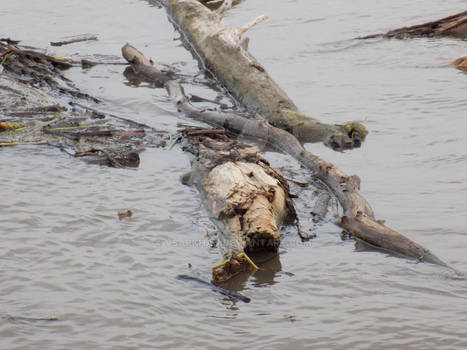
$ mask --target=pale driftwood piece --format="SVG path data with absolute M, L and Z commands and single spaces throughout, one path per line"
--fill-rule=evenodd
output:
M 463 12 L 434 21 L 412 26 L 395 29 L 383 34 L 375 34 L 357 38 L 360 39 L 368 39 L 380 37 L 401 39 L 417 37 L 426 37 L 449 36 L 461 38 L 467 38 L 467 11 L 463 11 Z
M 93 34 L 83 34 L 75 36 L 74 36 L 62 41 L 53 42 L 49 42 L 51 46 L 61 46 L 79 42 L 94 40 L 97 40 L 97 36 Z
M 266 18 L 261 16 L 249 23 L 237 29 L 228 28 L 223 21 L 223 14 L 232 6 L 232 1 L 225 1 L 219 9 L 212 11 L 201 3 L 195 0 L 166 0 L 165 4 L 171 17 L 194 50 L 204 66 L 214 74 L 236 99 L 250 111 L 257 112 L 267 119 L 272 125 L 290 132 L 303 142 L 323 142 L 332 148 L 341 150 L 360 146 L 367 134 L 365 127 L 357 122 L 349 122 L 344 125 L 335 125 L 322 123 L 317 120 L 299 112 L 297 107 L 282 89 L 274 82 L 265 69 L 253 56 L 248 50 L 249 39 L 243 36 L 244 32 Z
M 212 273 L 212 283 L 220 284 L 240 273 L 247 273 L 253 270 L 255 266 L 251 265 L 248 258 L 241 253 L 246 253 L 253 257 L 259 252 L 270 252 L 275 253 L 280 243 L 279 227 L 283 224 L 287 223 L 286 219 L 295 217 L 295 210 L 289 196 L 288 184 L 259 156 L 259 148 L 244 144 L 227 137 L 224 133 L 214 132 L 205 129 L 199 130 L 190 129 L 184 132 L 185 136 L 183 149 L 194 154 L 195 158 L 192 163 L 193 169 L 191 173 L 184 176 L 182 180 L 184 184 L 195 184 L 201 192 L 212 218 L 219 230 L 217 237 L 222 255 L 227 261 L 214 267 Z
M 305 150 L 297 139 L 289 133 L 273 126 L 259 115 L 255 118 L 247 118 L 234 113 L 225 113 L 217 111 L 200 110 L 191 105 L 179 83 L 168 75 L 160 73 L 134 46 L 127 44 L 122 48 L 123 57 L 130 63 L 137 74 L 144 76 L 149 80 L 154 79 L 165 86 L 170 96 L 174 101 L 179 112 L 201 121 L 224 128 L 230 131 L 255 140 L 262 140 L 278 150 L 290 155 L 310 170 L 312 174 L 318 178 L 330 188 L 342 206 L 344 211 L 340 225 L 356 237 L 369 244 L 408 257 L 445 266 L 448 266 L 428 250 L 400 234 L 386 227 L 379 221 L 375 219 L 372 208 L 359 192 L 360 186 L 360 179 L 356 175 L 348 176 L 330 163 Z
M 195 184 L 200 190 L 206 200 L 207 206 L 222 234 L 220 238 L 224 257 L 228 259 L 233 251 L 237 254 L 244 252 L 248 253 L 263 249 L 275 251 L 280 243 L 279 227 L 289 215 L 293 216 L 295 212 L 288 194 L 288 185 L 276 172 L 267 165 L 265 160 L 260 157 L 258 148 L 229 139 L 225 134 L 213 133 L 209 130 L 190 130 L 185 132 L 185 141 L 184 150 L 192 153 L 196 156 L 193 165 L 193 170 L 188 178 L 185 176 L 183 182 L 187 184 Z

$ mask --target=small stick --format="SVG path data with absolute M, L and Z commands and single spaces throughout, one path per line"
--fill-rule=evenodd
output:
M 189 136 L 208 135 L 214 135 L 212 134 L 219 135 L 225 135 L 226 133 L 225 129 L 205 129 L 201 130 L 198 130 L 190 131 L 186 134 Z
M 7 112 L 6 114 L 10 116 L 18 116 L 27 117 L 35 114 L 39 114 L 55 112 L 59 112 L 63 110 L 66 110 L 66 107 L 62 107 L 55 105 L 51 105 L 47 106 L 32 108 L 21 111 Z
M 38 141 L 34 141 L 16 142 L 0 142 L 0 147 L 7 146 L 27 145 L 45 144 L 48 142 L 44 140 L 40 140 Z
M 12 45 L 16 45 L 20 43 L 20 41 L 18 40 L 13 40 L 10 38 L 0 38 L 1 43 L 2 42 L 5 42 L 10 45 L 10 44 Z
M 71 38 L 67 40 L 55 42 L 50 42 L 50 45 L 53 46 L 60 46 L 78 42 L 88 41 L 93 40 L 97 40 L 97 36 L 92 34 L 83 34 Z
M 90 68 L 96 65 L 129 65 L 129 63 L 125 62 L 101 62 L 93 61 L 85 59 L 81 59 L 81 61 L 80 62 L 74 61 L 71 62 L 75 64 L 79 64 L 83 67 L 81 68 Z

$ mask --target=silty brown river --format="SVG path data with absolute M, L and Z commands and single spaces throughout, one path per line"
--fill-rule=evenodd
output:
M 9 349 L 255 349 L 467 349 L 467 282 L 463 276 L 436 265 L 420 264 L 372 250 L 358 251 L 351 240 L 341 241 L 339 228 L 330 222 L 313 228 L 307 203 L 311 195 L 306 189 L 294 188 L 300 197 L 295 201 L 304 225 L 315 230 L 318 238 L 302 244 L 292 227 L 283 231 L 280 259 L 267 271 L 260 271 L 236 288 L 253 300 L 248 304 L 235 302 L 199 284 L 176 280 L 177 274 L 196 273 L 208 280 L 210 268 L 221 260 L 218 248 L 211 248 L 204 231 L 215 232 L 196 189 L 182 185 L 179 178 L 190 169 L 190 158 L 177 146 L 169 150 L 149 149 L 142 153 L 139 169 L 116 169 L 87 164 L 53 148 L 42 146 L 0 148 L 0 349 Z M 263 13 L 270 18 L 249 32 L 251 51 L 303 111 L 327 122 L 343 122 L 354 119 L 364 122 L 370 132 L 362 148 L 338 154 L 320 144 L 306 145 L 309 150 L 332 162 L 348 174 L 358 174 L 362 181 L 362 192 L 385 223 L 429 249 L 460 272 L 467 273 L 467 75 L 445 64 L 451 59 L 466 54 L 467 42 L 452 38 L 356 41 L 351 38 L 436 19 L 465 10 L 466 0 L 321 1 L 311 0 L 272 1 L 245 0 L 227 14 L 227 23 L 238 26 Z M 119 59 L 121 46 L 130 42 L 159 63 L 170 64 L 191 76 L 199 73 L 198 64 L 181 44 L 163 9 L 148 1 L 129 0 L 77 1 L 0 1 L 1 36 L 24 40 L 23 44 L 48 48 L 59 56 Z M 179 122 L 191 122 L 176 114 L 164 90 L 128 84 L 121 66 L 97 66 L 86 71 L 76 67 L 65 74 L 83 90 L 104 100 L 98 108 L 175 133 Z M 285 156 L 268 153 L 264 154 L 284 176 L 307 180 L 309 174 Z M 50 48 L 48 42 L 83 33 L 96 33 L 100 40 Z M 213 99 L 217 92 L 204 86 L 190 85 L 187 92 Z M 27 321 L 7 316 L 58 318 L 55 322 Z M 134 216 L 119 221 L 117 211 L 131 208 Z

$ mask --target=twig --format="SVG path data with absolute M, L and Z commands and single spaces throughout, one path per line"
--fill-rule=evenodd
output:
M 58 112 L 64 110 L 66 110 L 66 107 L 63 107 L 55 105 L 52 105 L 48 106 L 32 108 L 25 110 L 21 111 L 7 112 L 6 114 L 10 116 L 18 116 L 25 117 L 30 116 L 36 114 L 41 114 L 45 113 Z
M 226 133 L 225 129 L 204 129 L 202 130 L 198 130 L 190 131 L 186 134 L 189 136 L 208 135 L 225 135 Z
M 7 146 L 27 145 L 45 144 L 48 142 L 44 140 L 39 140 L 37 141 L 33 141 L 15 142 L 2 142 L 0 143 L 0 147 Z
M 247 31 L 256 25 L 262 22 L 267 19 L 268 19 L 268 17 L 264 15 L 262 15 L 260 16 L 248 23 L 240 27 L 235 30 L 235 34 L 237 35 L 240 40 L 242 36 L 246 31 Z
M 92 34 L 83 34 L 70 38 L 71 39 L 55 42 L 50 42 L 50 45 L 53 46 L 60 46 L 78 42 L 88 41 L 93 40 L 97 40 L 97 36 Z

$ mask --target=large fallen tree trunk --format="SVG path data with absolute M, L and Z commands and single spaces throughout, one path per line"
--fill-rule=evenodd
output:
M 236 113 L 226 113 L 215 110 L 199 110 L 190 103 L 178 81 L 170 73 L 166 74 L 160 72 L 133 46 L 126 44 L 122 49 L 122 53 L 126 60 L 131 63 L 135 73 L 160 86 L 164 86 L 175 103 L 179 112 L 201 121 L 224 128 L 230 131 L 255 140 L 261 140 L 278 150 L 289 154 L 310 170 L 312 174 L 326 184 L 338 199 L 344 210 L 340 225 L 354 236 L 373 246 L 422 261 L 434 263 L 446 266 L 447 265 L 425 248 L 385 226 L 379 221 L 375 219 L 371 206 L 359 193 L 360 179 L 356 175 L 348 176 L 330 163 L 305 150 L 297 139 L 289 133 L 273 126 L 265 119 L 257 114 L 255 118 L 248 118 Z
M 379 37 L 402 39 L 417 37 L 425 37 L 448 36 L 463 38 L 467 38 L 467 11 L 463 11 L 463 12 L 438 20 L 412 26 L 395 29 L 383 34 L 374 34 L 358 38 L 361 39 L 367 39 Z
M 261 16 L 249 23 L 237 29 L 230 29 L 224 23 L 223 18 L 225 13 L 232 5 L 232 0 L 227 0 L 216 10 L 212 10 L 195 0 L 165 0 L 164 3 L 167 7 L 171 17 L 185 37 L 187 42 L 201 61 L 203 66 L 212 72 L 214 76 L 222 82 L 233 96 L 251 112 L 256 112 L 264 117 L 273 125 L 291 133 L 302 142 L 314 142 L 321 141 L 335 149 L 346 149 L 360 146 L 361 142 L 365 139 L 367 132 L 364 126 L 357 122 L 349 122 L 344 125 L 338 125 L 326 124 L 299 112 L 297 107 L 287 95 L 271 78 L 265 69 L 253 56 L 248 50 L 249 38 L 242 36 L 246 31 L 267 17 Z
M 279 226 L 295 220 L 295 213 L 287 182 L 269 166 L 268 162 L 259 155 L 259 148 L 228 139 L 223 132 L 208 130 L 186 130 L 184 149 L 196 156 L 190 176 L 184 178 L 184 183 L 196 185 L 206 200 L 207 206 L 221 233 L 218 237 L 224 258 L 232 258 L 223 268 L 214 270 L 213 281 L 219 283 L 248 268 L 248 264 L 242 258 L 241 254 L 267 250 L 275 252 L 280 244 Z M 193 107 L 187 100 L 181 87 L 171 73 L 164 74 L 153 67 L 150 62 L 135 48 L 128 44 L 122 48 L 123 57 L 133 64 L 134 71 L 140 78 L 168 88 L 170 96 L 191 106 L 192 110 L 202 113 Z

